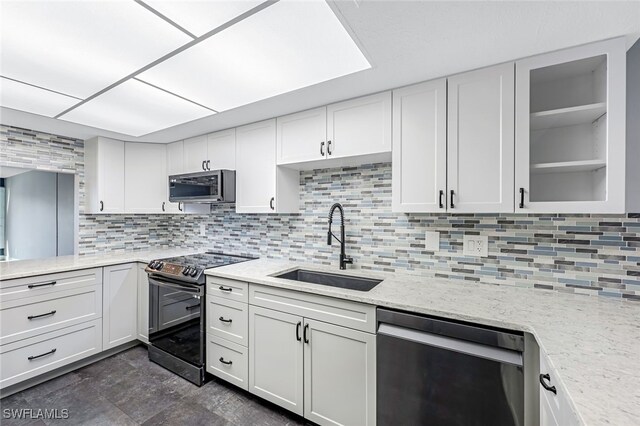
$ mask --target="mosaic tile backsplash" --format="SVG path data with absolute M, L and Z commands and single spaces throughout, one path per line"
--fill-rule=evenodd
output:
M 593 294 L 640 301 L 640 214 L 616 215 L 397 214 L 391 212 L 391 164 L 385 163 L 350 168 L 317 170 L 301 173 L 301 213 L 289 215 L 235 214 L 232 206 L 214 206 L 211 214 L 197 218 L 173 216 L 170 225 L 174 243 L 180 243 L 186 247 L 205 247 L 250 255 L 338 265 L 339 245 L 326 246 L 327 216 L 330 206 L 337 201 L 345 207 L 347 254 L 355 259 L 354 267 L 371 270 L 400 271 L 465 281 L 539 288 L 578 293 Z M 489 236 L 489 258 L 466 257 L 462 255 L 463 234 L 479 234 Z M 425 231 L 438 231 L 440 235 L 440 251 L 434 252 L 425 250 Z M 206 238 L 198 236 L 200 223 L 206 223 Z
M 197 249 L 206 248 L 233 253 L 335 265 L 337 269 L 339 245 L 326 246 L 327 212 L 334 202 L 342 202 L 346 213 L 347 254 L 355 258 L 354 268 L 406 272 L 466 281 L 471 285 L 478 283 L 532 287 L 640 301 L 640 214 L 617 215 L 397 214 L 391 212 L 391 164 L 383 163 L 354 167 L 300 172 L 301 213 L 288 215 L 236 214 L 232 205 L 216 205 L 210 215 L 119 215 L 97 216 L 80 214 L 80 254 L 92 254 L 107 250 L 141 249 L 170 245 Z M 49 170 L 74 170 L 83 176 L 83 145 L 81 141 L 3 126 L 0 133 L 1 164 L 27 164 Z M 461 254 L 464 233 L 488 235 L 489 258 L 466 257 Z M 425 251 L 425 231 L 438 231 L 440 235 L 440 251 Z M 206 237 L 199 236 L 200 224 L 205 224 Z M 9 162 L 3 157 L 7 151 Z

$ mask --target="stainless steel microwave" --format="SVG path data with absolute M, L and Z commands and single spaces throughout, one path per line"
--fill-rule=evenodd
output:
M 185 174 L 173 175 L 169 176 L 169 201 L 173 202 L 194 203 L 231 203 L 235 202 L 235 171 L 231 170 L 214 170 Z

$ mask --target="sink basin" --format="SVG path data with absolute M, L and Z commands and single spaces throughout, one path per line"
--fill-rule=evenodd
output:
M 360 291 L 369 291 L 379 284 L 382 280 L 328 273 L 300 269 L 296 269 L 291 271 L 274 276 L 274 277 L 303 282 L 324 285 L 334 287 Z

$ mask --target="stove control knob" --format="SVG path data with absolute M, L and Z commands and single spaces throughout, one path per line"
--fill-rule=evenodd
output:
M 156 267 L 157 270 L 161 270 L 163 268 L 164 264 L 163 262 L 159 261 Z
M 153 264 L 154 266 L 155 261 L 151 260 L 153 261 L 149 262 L 147 266 L 151 269 L 153 269 Z
M 157 261 L 153 261 L 150 266 L 151 268 L 152 269 L 157 270 L 158 268 L 159 261 L 155 260 Z
M 198 274 L 198 270 L 196 268 L 192 268 L 189 275 L 192 277 L 194 277 Z
M 183 269 L 182 274 L 186 276 L 190 273 L 190 266 L 189 268 L 188 266 Z

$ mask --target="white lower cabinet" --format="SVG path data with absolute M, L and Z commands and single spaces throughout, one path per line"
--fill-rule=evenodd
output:
M 145 264 L 137 264 L 137 275 L 138 273 L 137 282 L 137 338 L 145 344 L 149 343 L 148 337 L 149 331 L 149 289 L 148 276 L 145 270 Z
M 318 321 L 304 319 L 305 341 L 304 348 L 304 417 L 318 424 L 337 425 L 374 425 L 376 421 L 376 396 L 375 335 Z
M 207 333 L 206 360 L 206 371 L 231 383 L 245 390 L 248 390 L 248 349 L 243 346 L 215 336 Z
M 335 313 L 346 310 L 345 302 L 353 304 L 351 312 L 362 310 L 366 305 L 285 290 L 250 285 L 250 303 L 274 305 L 286 295 L 289 299 L 280 308 L 286 312 L 249 304 L 249 391 L 321 425 L 376 425 L 376 408 L 375 335 L 370 333 L 306 317 L 307 313 L 313 317 L 315 312 L 326 318 L 332 300 L 336 303 Z M 296 313 L 306 312 L 304 317 Z M 274 297 L 267 297 L 271 291 Z M 336 315 L 336 323 L 341 321 Z M 366 320 L 361 326 L 366 328 Z
M 576 426 L 581 424 L 562 389 L 558 386 L 557 379 L 554 372 L 551 371 L 550 364 L 545 354 L 541 349 L 540 354 L 540 386 L 539 390 L 540 396 L 540 426 Z
M 102 325 L 99 319 L 56 330 L 47 334 L 26 339 L 0 346 L 0 389 L 37 376 L 76 361 L 98 353 L 102 350 Z
M 303 404 L 303 368 L 302 317 L 251 305 L 249 309 L 249 337 L 250 341 L 249 364 L 249 391 L 263 398 L 300 415 L 304 415 Z
M 103 349 L 106 350 L 137 339 L 138 334 L 137 323 L 137 312 L 138 272 L 136 262 L 122 265 L 108 266 L 103 269 Z

